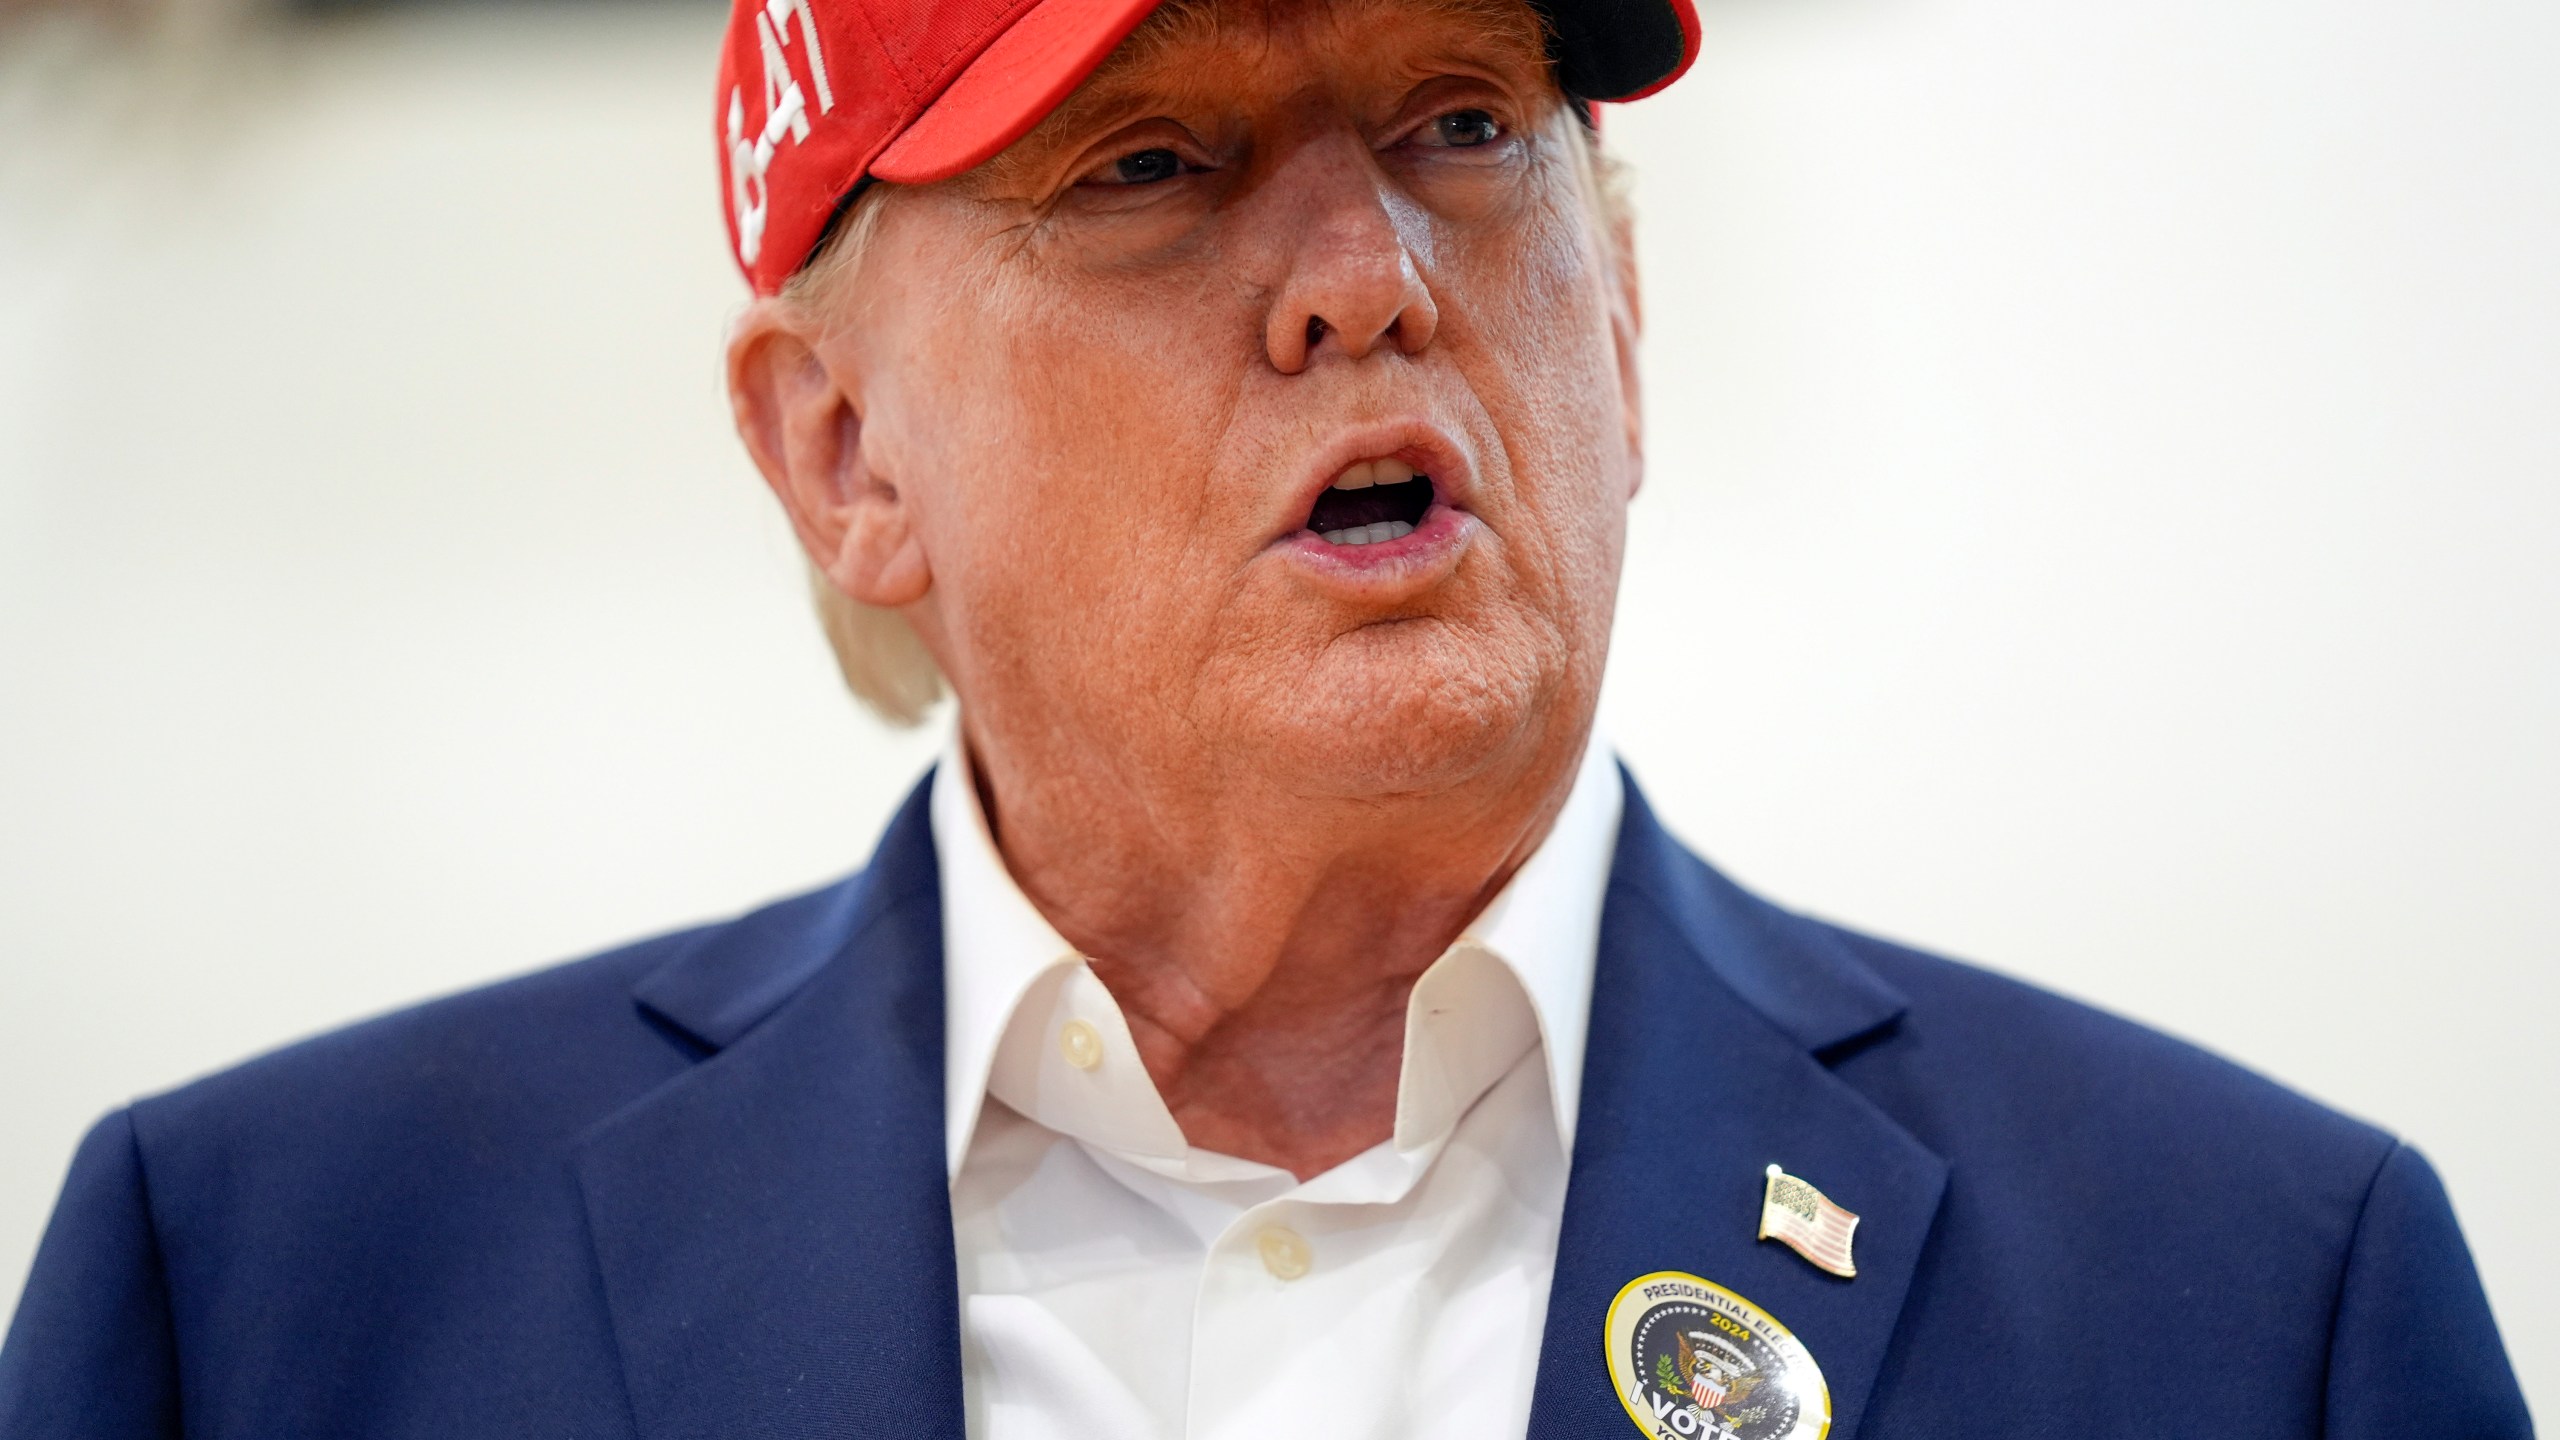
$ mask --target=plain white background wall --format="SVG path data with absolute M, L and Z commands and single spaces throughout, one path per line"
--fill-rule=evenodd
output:
M 1606 721 L 1673 825 L 1740 876 L 1795 905 L 1991 964 L 2182 1033 L 2422 1143 L 2448 1178 L 2538 1408 L 2560 1413 L 2560 1071 L 2553 1022 L 2560 883 L 2560 10 L 2538 0 L 1733 0 L 1709 6 L 1706 58 L 1674 94 L 1613 114 L 1610 139 L 1636 166 L 1649 290 L 1652 478 L 1639 506 Z M 342 1020 L 756 901 L 852 867 L 935 739 L 883 732 L 841 700 L 801 600 L 795 556 L 728 434 L 714 356 L 740 293 L 722 255 L 708 139 L 711 9 L 433 12 L 231 36 L 137 59 L 64 30 L 20 30 L 0 64 L 0 590 L 0 1306 L 13 1297 L 77 1133 L 118 1102 Z

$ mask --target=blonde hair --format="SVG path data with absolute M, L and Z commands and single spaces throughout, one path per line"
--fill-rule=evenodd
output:
M 867 604 L 842 593 L 814 563 L 808 565 L 808 582 L 820 627 L 848 690 L 879 718 L 899 728 L 917 726 L 945 693 L 946 685 L 937 663 L 901 610 Z M 812 316 L 822 314 L 841 277 L 854 270 L 867 250 L 883 209 L 877 196 L 860 192 L 811 260 L 785 282 L 778 298 Z
M 900 728 L 918 725 L 947 691 L 946 681 L 932 655 L 901 610 L 867 604 L 842 593 L 812 564 L 808 579 L 821 628 L 849 692 L 881 719 Z M 779 299 L 813 316 L 824 314 L 843 279 L 858 267 L 878 227 L 886 185 L 872 182 L 857 194 L 812 258 L 784 284 Z M 1631 219 L 1626 168 L 1616 157 L 1600 149 L 1595 127 L 1577 123 L 1573 128 L 1582 141 L 1576 149 L 1604 244 L 1614 248 Z M 1189 26 L 1215 22 L 1211 0 L 1167 0 L 1113 57 L 1115 65 L 1145 53 Z M 1449 12 L 1504 31 L 1516 26 L 1521 9 L 1507 0 L 1433 0 Z

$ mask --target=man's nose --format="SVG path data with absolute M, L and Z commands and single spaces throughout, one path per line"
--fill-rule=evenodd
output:
M 1355 361 L 1388 344 L 1410 356 L 1427 348 L 1437 328 L 1437 307 L 1423 272 L 1428 242 L 1427 217 L 1394 189 L 1359 144 L 1311 145 L 1287 161 L 1265 193 L 1284 200 L 1263 221 L 1280 227 L 1287 270 L 1266 323 L 1266 352 L 1282 374 L 1297 374 L 1316 362 L 1330 346 Z

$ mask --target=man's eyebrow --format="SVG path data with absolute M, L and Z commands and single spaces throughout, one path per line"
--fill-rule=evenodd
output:
M 1156 94 L 1175 103 L 1186 97 L 1162 84 L 1164 75 L 1181 67 L 1163 62 L 1170 53 L 1212 41 L 1233 23 L 1220 13 L 1217 0 L 1166 0 L 1105 58 L 1099 67 L 1019 141 L 994 157 L 987 169 L 1000 173 L 1019 171 L 1105 123 L 1134 118 Z
M 1100 73 L 1062 102 L 1045 122 L 1030 134 L 1038 138 L 1044 130 L 1062 139 L 1155 109 L 1178 108 L 1190 97 L 1186 86 L 1164 84 L 1160 75 L 1145 74 L 1132 65 L 1114 73 Z

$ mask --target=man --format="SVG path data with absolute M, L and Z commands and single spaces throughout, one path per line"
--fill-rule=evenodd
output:
M 1783 912 L 1740 891 L 1670 840 L 1591 731 L 1640 449 L 1636 284 L 1590 105 L 1668 84 L 1696 46 L 1685 0 L 1208 0 L 1157 10 L 1149 0 L 748 0 L 732 21 L 717 110 L 733 243 L 756 294 L 728 355 L 739 430 L 809 553 L 849 678 L 891 709 L 952 686 L 958 735 L 857 877 L 811 896 L 329 1036 L 111 1115 L 83 1145 L 0 1362 L 0 1435 L 1280 1436 L 2526 1436 L 2530 1427 L 2441 1187 L 2412 1150 L 2185 1047 L 2008 982 Z

